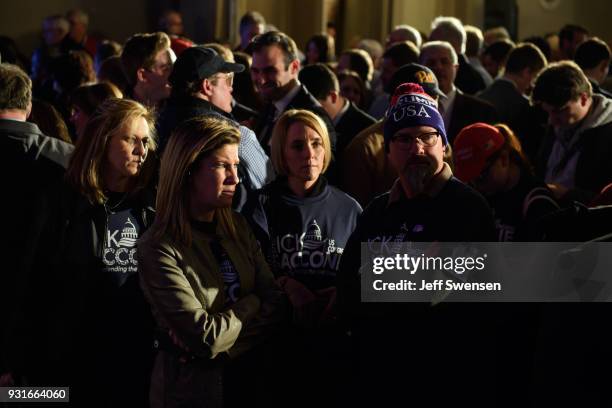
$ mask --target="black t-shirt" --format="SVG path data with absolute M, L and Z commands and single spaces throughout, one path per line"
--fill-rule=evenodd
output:
M 219 269 L 221 273 L 224 284 L 225 301 L 225 305 L 229 306 L 236 302 L 240 297 L 240 291 L 241 285 L 239 275 L 234 265 L 227 252 L 218 241 L 213 240 L 210 244 L 210 248 L 213 255 L 217 261 Z M 192 223 L 193 227 L 203 232 L 215 234 L 216 229 L 216 222 L 209 222 L 193 221 Z
M 143 227 L 135 210 L 127 200 L 126 193 L 114 193 L 108 193 L 108 199 L 105 205 L 107 216 L 106 228 L 105 235 L 103 239 L 104 247 L 102 259 L 103 265 L 102 270 L 116 286 L 122 286 L 126 281 L 128 276 L 137 272 L 136 247 L 137 240 L 142 233 Z
M 423 195 L 408 200 L 403 194 L 398 201 L 389 204 L 389 193 L 384 194 L 375 199 L 365 210 L 358 223 L 357 231 L 351 239 L 356 239 L 360 242 L 410 242 L 432 242 L 436 241 L 445 242 L 484 242 L 491 241 L 493 236 L 492 211 L 484 198 L 474 190 L 453 177 L 447 182 L 439 193 L 434 198 Z

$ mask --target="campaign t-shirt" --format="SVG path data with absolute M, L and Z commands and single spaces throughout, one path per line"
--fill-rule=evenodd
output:
M 357 202 L 346 194 L 335 188 L 327 185 L 326 181 L 320 178 L 309 196 L 302 198 L 296 197 L 287 186 L 285 179 L 279 178 L 261 191 L 247 206 L 244 211 L 254 227 L 255 232 L 275 276 L 289 276 L 298 280 L 311 289 L 318 289 L 334 286 L 345 245 L 356 224 L 357 218 L 361 212 L 361 208 Z
M 117 286 L 122 286 L 126 281 L 129 276 L 137 272 L 138 263 L 136 257 L 136 242 L 142 232 L 143 227 L 140 222 L 136 212 L 125 199 L 125 194 L 121 193 L 110 193 L 109 198 L 105 206 L 107 214 L 107 219 L 105 235 L 103 239 L 104 243 L 104 247 L 102 259 L 103 265 L 102 271 L 106 273 Z
M 240 297 L 240 290 L 241 286 L 239 275 L 232 261 L 227 252 L 218 240 L 214 240 L 210 242 L 210 249 L 217 262 L 224 284 L 225 306 L 229 306 L 236 302 Z M 216 230 L 216 222 L 192 221 L 192 226 L 196 229 L 203 232 L 211 234 L 215 234 Z
M 225 305 L 229 306 L 237 301 L 240 296 L 240 281 L 238 273 L 226 250 L 221 245 L 218 241 L 212 241 L 210 245 L 212 251 L 218 263 L 224 284 L 225 300 Z

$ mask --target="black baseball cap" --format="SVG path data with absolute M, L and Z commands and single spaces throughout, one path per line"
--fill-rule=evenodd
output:
M 392 95 L 398 86 L 404 83 L 415 83 L 421 86 L 427 94 L 434 98 L 438 96 L 443 97 L 447 97 L 439 88 L 437 79 L 434 73 L 429 68 L 419 64 L 413 63 L 409 63 L 399 68 L 393 75 L 388 85 L 385 90 L 388 94 Z
M 180 54 L 175 63 L 171 74 L 168 79 L 171 85 L 175 86 L 196 80 L 208 78 L 217 73 L 232 73 L 241 72 L 246 68 L 241 64 L 232 63 L 226 62 L 214 49 L 199 46 L 195 46 L 187 49 Z

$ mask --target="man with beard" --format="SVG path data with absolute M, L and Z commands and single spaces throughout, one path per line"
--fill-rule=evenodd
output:
M 295 43 L 291 38 L 282 32 L 272 31 L 254 37 L 251 44 L 253 52 L 252 56 L 251 75 L 255 88 L 267 104 L 255 128 L 256 133 L 260 142 L 269 155 L 270 149 L 269 145 L 274 124 L 284 111 L 292 109 L 304 109 L 313 112 L 323 120 L 329 133 L 332 150 L 335 153 L 336 136 L 332 122 L 328 115 L 320 104 L 298 80 L 298 73 L 300 69 L 300 64 Z
M 437 109 L 436 101 L 417 84 L 401 84 L 395 91 L 384 124 L 384 146 L 392 166 L 399 174 L 390 191 L 373 200 L 357 228 L 363 234 L 357 243 L 367 241 L 369 237 L 384 235 L 394 236 L 401 230 L 407 230 L 401 241 L 446 241 L 451 242 L 474 241 L 487 241 L 493 237 L 493 222 L 491 210 L 481 195 L 454 177 L 450 167 L 443 159 L 448 143 L 443 120 Z
M 383 132 L 384 122 L 383 118 L 354 137 L 351 142 L 342 153 L 340 163 L 341 185 L 342 189 L 358 201 L 365 208 L 371 200 L 389 190 L 399 175 L 390 162 L 385 145 Z M 439 98 L 446 96 L 440 89 L 435 74 L 428 68 L 418 64 L 406 64 L 396 71 L 386 86 L 390 95 L 401 84 L 410 82 L 418 84 L 439 104 Z
M 399 242 L 439 242 L 494 241 L 494 224 L 492 211 L 482 196 L 453 176 L 451 168 L 442 160 L 448 145 L 443 119 L 437 110 L 436 102 L 416 83 L 401 84 L 395 91 L 384 124 L 384 140 L 389 159 L 399 176 L 389 192 L 374 199 L 364 211 L 345 249 L 338 277 L 338 299 L 341 315 L 351 336 L 354 366 L 351 371 L 360 391 L 376 390 L 375 394 L 357 394 L 358 401 L 377 401 L 377 405 L 390 405 L 400 394 L 396 392 L 408 384 L 423 395 L 436 395 L 436 399 L 467 399 L 471 406 L 478 406 L 490 396 L 491 366 L 496 358 L 489 350 L 496 345 L 479 304 L 379 303 L 361 303 L 361 243 L 381 244 L 381 250 Z M 400 371 L 402 376 L 391 375 Z

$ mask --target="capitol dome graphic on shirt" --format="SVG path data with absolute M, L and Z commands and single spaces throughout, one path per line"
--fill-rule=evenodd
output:
M 138 234 L 137 230 L 135 226 L 131 221 L 129 217 L 128 218 L 121 233 L 121 238 L 118 244 L 121 247 L 128 247 L 130 248 L 135 246 L 138 238 Z
M 302 247 L 305 249 L 311 250 L 315 249 L 320 248 L 324 245 L 327 240 L 323 240 L 321 230 L 315 219 L 309 226 L 307 231 L 303 239 L 303 243 Z

